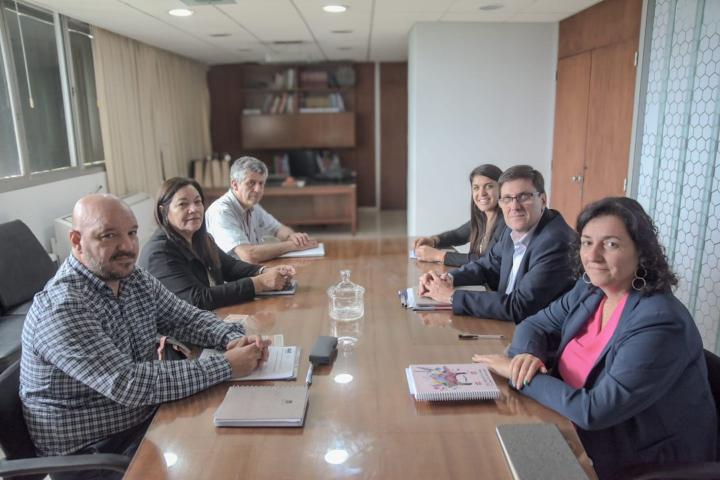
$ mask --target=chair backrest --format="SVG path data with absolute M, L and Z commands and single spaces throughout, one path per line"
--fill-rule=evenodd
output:
M 717 459 L 720 460 L 720 357 L 707 350 L 704 350 L 705 357 L 707 366 L 708 376 L 711 392 L 715 402 L 718 422 L 718 442 L 717 446 L 718 450 L 717 455 Z
M 8 459 L 29 458 L 37 457 L 36 450 L 28 431 L 23 414 L 21 401 L 19 395 L 20 363 L 19 359 L 0 374 L 0 446 Z
M 43 288 L 45 284 L 54 274 L 57 268 L 43 247 L 28 227 L 21 220 L 15 220 L 0 225 L 0 279 L 0 309 L 6 311 L 15 306 L 31 300 L 34 295 Z

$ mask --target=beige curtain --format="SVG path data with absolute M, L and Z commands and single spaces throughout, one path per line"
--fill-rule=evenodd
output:
M 142 191 L 153 195 L 164 180 L 174 176 L 187 176 L 189 160 L 205 157 L 211 150 L 209 126 L 209 95 L 206 78 L 206 66 L 188 59 L 93 26 L 93 52 L 102 135 L 105 153 L 109 192 L 119 195 Z

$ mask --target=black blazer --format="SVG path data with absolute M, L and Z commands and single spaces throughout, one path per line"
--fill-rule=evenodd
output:
M 485 250 L 479 255 L 472 251 L 467 254 L 456 252 L 446 252 L 443 263 L 447 266 L 456 266 L 458 267 L 478 258 L 488 252 L 499 239 L 503 232 L 506 226 L 502 214 L 498 214 L 492 229 L 491 236 Z M 446 248 L 459 245 L 463 245 L 469 242 L 471 233 L 471 222 L 469 221 L 455 229 L 444 232 L 438 235 L 438 242 L 435 248 Z
M 189 249 L 167 237 L 159 228 L 143 248 L 138 263 L 178 297 L 201 309 L 210 310 L 252 299 L 255 295 L 254 285 L 249 277 L 257 275 L 262 266 L 245 263 L 229 256 L 213 243 L 220 260 L 220 269 L 207 268 Z M 217 284 L 211 287 L 208 278 L 208 272 Z
M 519 323 L 525 318 L 539 311 L 572 287 L 575 281 L 571 266 L 569 254 L 571 242 L 575 237 L 575 233 L 567 224 L 559 212 L 546 208 L 539 222 L 518 270 L 513 291 L 509 295 L 505 294 L 513 261 L 514 245 L 510 234 L 512 229 L 506 228 L 498 241 L 486 254 L 456 270 L 452 271 L 455 286 L 487 284 L 494 291 L 476 292 L 457 290 L 453 296 L 453 312 L 457 314 L 465 314 L 478 317 L 512 321 Z

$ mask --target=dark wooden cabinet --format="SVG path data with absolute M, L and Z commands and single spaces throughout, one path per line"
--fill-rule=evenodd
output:
M 330 150 L 339 156 L 342 167 L 356 172 L 358 206 L 375 206 L 375 155 L 374 140 L 375 120 L 374 97 L 374 65 L 370 63 L 318 63 L 314 64 L 285 64 L 281 65 L 233 64 L 212 66 L 208 72 L 211 112 L 211 134 L 213 150 L 221 155 L 226 152 L 233 158 L 245 155 L 252 155 L 264 161 L 272 171 L 273 157 L 294 150 Z
M 245 115 L 241 124 L 242 145 L 249 149 L 304 149 L 351 148 L 355 146 L 356 137 L 355 132 L 355 112 L 340 112 L 338 113 L 314 113 L 251 115 Z

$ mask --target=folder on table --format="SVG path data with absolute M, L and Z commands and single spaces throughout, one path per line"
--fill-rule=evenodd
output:
M 222 427 L 299 427 L 303 425 L 307 408 L 309 394 L 308 385 L 295 385 L 293 386 L 234 386 L 229 388 L 225 398 L 215 413 L 213 420 L 215 426 Z
M 515 480 L 587 480 L 587 476 L 556 425 L 549 423 L 537 423 L 533 424 L 505 424 L 496 426 L 496 431 L 512 474 Z
M 321 257 L 325 256 L 325 251 L 323 243 L 319 243 L 318 246 L 313 248 L 302 250 L 288 252 L 280 256 L 279 258 L 293 258 L 316 257 Z
M 297 281 L 293 280 L 283 288 L 279 290 L 275 290 L 256 292 L 255 295 L 256 297 L 269 296 L 288 295 L 292 295 L 296 293 L 298 285 Z
M 398 292 L 402 306 L 417 311 L 427 311 L 452 310 L 452 303 L 441 302 L 428 297 L 418 295 L 416 288 L 411 287 Z M 478 285 L 472 286 L 464 286 L 458 287 L 454 290 L 474 291 L 481 292 L 486 290 L 484 286 Z

